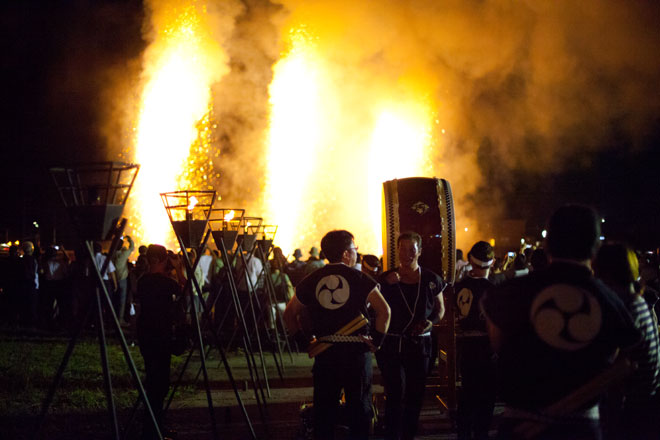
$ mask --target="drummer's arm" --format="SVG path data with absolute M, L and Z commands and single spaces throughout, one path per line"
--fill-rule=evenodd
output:
M 445 308 L 443 295 L 441 291 L 435 298 L 433 305 L 433 309 L 430 317 L 430 321 L 434 324 L 438 324 L 444 316 L 445 312 Z
M 300 302 L 295 294 L 288 303 L 284 311 L 283 316 L 284 321 L 287 328 L 288 332 L 292 335 L 298 332 L 301 328 L 298 318 L 303 312 L 306 306 Z
M 383 334 L 387 333 L 389 326 L 391 314 L 391 311 L 389 306 L 377 287 L 375 287 L 369 294 L 367 297 L 367 301 L 373 309 L 375 313 L 375 319 L 374 326 L 375 330 Z

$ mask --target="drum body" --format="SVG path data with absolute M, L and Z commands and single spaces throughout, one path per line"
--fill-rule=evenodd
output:
M 388 181 L 383 184 L 384 193 L 383 216 L 384 271 L 397 267 L 398 260 L 396 240 L 400 233 L 410 231 L 420 234 L 422 238 L 422 254 L 419 260 L 419 265 L 438 273 L 448 284 L 453 284 L 455 275 L 455 226 L 453 200 L 450 183 L 445 179 L 414 177 Z

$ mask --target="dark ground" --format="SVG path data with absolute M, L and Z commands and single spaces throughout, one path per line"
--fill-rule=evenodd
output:
M 264 385 L 266 403 L 262 420 L 251 383 L 245 356 L 240 352 L 229 353 L 229 362 L 239 390 L 239 394 L 246 407 L 258 439 L 303 439 L 303 426 L 300 409 L 303 404 L 311 402 L 312 394 L 311 361 L 306 354 L 293 353 L 290 357 L 285 350 L 283 378 L 279 377 L 272 354 L 264 353 L 269 388 Z M 200 366 L 199 356 L 195 356 L 186 371 L 184 382 L 187 390 L 182 396 L 175 398 L 167 415 L 168 427 L 177 431 L 179 440 L 214 439 L 206 394 L 201 375 L 197 387 L 193 385 Z M 218 439 L 251 439 L 248 428 L 217 350 L 209 355 L 208 364 L 209 380 L 215 415 L 217 421 Z M 108 412 L 102 411 L 91 414 L 49 414 L 40 439 L 105 439 L 112 438 Z M 448 415 L 436 397 L 439 377 L 431 377 L 426 390 L 425 403 L 420 422 L 419 439 L 454 439 Z M 26 439 L 31 437 L 36 421 L 35 416 L 9 417 L 0 414 L 0 439 Z M 118 414 L 120 428 L 127 433 L 121 438 L 138 439 L 140 435 L 142 414 L 138 413 L 134 422 L 130 423 L 131 410 L 121 410 Z M 382 410 L 383 402 L 379 371 L 374 368 L 374 393 L 378 408 Z M 383 439 L 377 426 L 373 439 Z M 338 428 L 338 438 L 343 438 L 342 431 Z M 257 364 L 263 377 L 258 356 Z

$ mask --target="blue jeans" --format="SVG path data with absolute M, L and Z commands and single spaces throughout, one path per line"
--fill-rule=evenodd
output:
M 372 360 L 371 353 L 363 351 L 363 344 L 345 343 L 339 343 L 317 357 L 313 369 L 314 393 L 314 439 L 334 439 L 334 427 L 337 421 L 340 395 L 343 387 L 345 393 L 347 422 L 349 427 L 349 439 L 367 439 L 369 435 L 369 430 L 372 413 L 371 401 L 372 397 L 371 385 L 372 381 Z
M 128 279 L 118 280 L 118 284 L 117 297 L 118 303 L 116 308 L 117 312 L 117 316 L 120 321 L 125 320 L 125 308 L 126 304 L 127 294 Z

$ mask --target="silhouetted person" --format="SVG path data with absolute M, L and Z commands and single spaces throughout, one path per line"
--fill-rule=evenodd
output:
M 293 256 L 294 258 L 293 262 L 288 263 L 285 271 L 289 276 L 294 287 L 300 282 L 305 275 L 305 271 L 306 263 L 303 261 L 301 259 L 303 255 L 301 249 L 295 249 Z
M 149 264 L 149 272 L 143 275 L 138 282 L 138 297 L 141 306 L 137 324 L 137 335 L 141 353 L 144 359 L 146 380 L 145 387 L 146 392 L 162 433 L 163 427 L 163 404 L 169 388 L 169 382 L 171 355 L 172 328 L 175 317 L 175 299 L 181 295 L 180 284 L 169 276 L 171 268 L 174 263 L 170 263 L 166 247 L 151 244 L 148 249 L 146 254 Z M 149 439 L 156 438 L 152 422 L 147 413 L 144 420 L 143 439 Z
M 134 243 L 131 237 L 126 235 L 122 243 L 122 247 L 116 251 L 113 257 L 113 261 L 116 271 L 117 287 L 117 291 L 113 302 L 119 319 L 121 324 L 125 324 L 125 311 L 128 292 L 129 275 L 128 258 L 135 248 Z M 124 246 L 128 243 L 128 247 Z
M 372 362 L 371 351 L 375 351 L 389 325 L 390 309 L 380 293 L 376 281 L 353 268 L 357 257 L 357 250 L 351 233 L 344 230 L 335 230 L 326 234 L 321 241 L 322 252 L 331 263 L 305 277 L 296 288 L 296 293 L 285 309 L 284 320 L 290 334 L 294 335 L 300 328 L 299 320 L 307 312 L 311 318 L 312 332 L 318 340 L 331 342 L 333 346 L 316 356 L 313 369 L 314 397 L 314 437 L 318 439 L 333 439 L 341 390 L 344 389 L 350 434 L 350 439 L 367 439 L 372 412 L 371 403 Z M 377 332 L 373 342 L 366 336 L 368 329 L 363 327 L 348 335 L 339 336 L 336 332 L 361 314 L 368 317 L 367 307 L 369 303 L 375 313 L 374 327 Z
M 320 253 L 317 247 L 312 247 L 310 250 L 310 255 L 306 263 L 304 271 L 305 275 L 307 275 L 324 266 L 325 262 L 320 257 Z
M 39 287 L 38 264 L 34 254 L 35 250 L 33 243 L 29 241 L 25 241 L 22 245 L 23 249 L 21 283 L 23 316 L 22 320 L 25 325 L 30 326 L 36 326 L 38 322 Z
M 547 407 L 561 401 L 580 387 L 590 382 L 596 375 L 609 367 L 618 349 L 631 346 L 640 340 L 640 333 L 635 327 L 624 305 L 615 293 L 592 275 L 591 263 L 600 243 L 600 220 L 592 209 L 582 206 L 570 205 L 558 209 L 550 218 L 546 242 L 551 264 L 546 270 L 534 271 L 527 276 L 513 279 L 487 292 L 481 304 L 487 319 L 490 340 L 499 356 L 499 370 L 501 397 L 506 404 L 499 430 L 501 438 L 520 438 L 524 423 L 537 423 L 542 419 L 547 429 L 533 438 L 552 439 L 600 439 L 598 397 L 573 411 L 551 415 L 546 413 Z
M 54 312 L 53 307 L 56 300 L 58 312 L 58 324 L 67 327 L 70 325 L 72 317 L 72 298 L 71 285 L 69 277 L 69 262 L 64 252 L 60 252 L 58 248 L 51 246 L 46 249 L 42 265 L 43 275 L 43 283 L 40 294 L 41 302 L 41 323 L 47 328 L 51 328 L 53 324 Z
M 658 329 L 645 300 L 635 288 L 635 283 L 639 276 L 639 262 L 634 252 L 622 243 L 608 243 L 600 249 L 594 263 L 595 275 L 601 279 L 618 294 L 630 313 L 636 326 L 643 336 L 641 342 L 623 354 L 636 363 L 637 368 L 626 380 L 623 387 L 617 387 L 620 393 L 613 390 L 609 394 L 605 408 L 610 410 L 606 433 L 606 439 L 632 438 L 637 439 L 660 439 L 660 423 L 657 417 L 660 412 L 658 389 L 660 385 L 660 347 Z
M 381 273 L 382 266 L 380 260 L 375 255 L 367 254 L 362 257 L 361 271 L 373 277 L 374 278 L 378 277 Z
M 461 386 L 458 397 L 457 425 L 458 439 L 487 439 L 491 423 L 496 394 L 496 366 L 494 353 L 490 346 L 486 325 L 486 320 L 479 306 L 480 300 L 493 285 L 488 279 L 490 269 L 494 262 L 494 250 L 488 242 L 480 241 L 473 245 L 468 254 L 469 270 L 455 286 L 457 314 L 459 323 L 456 339 L 458 365 L 461 377 Z

